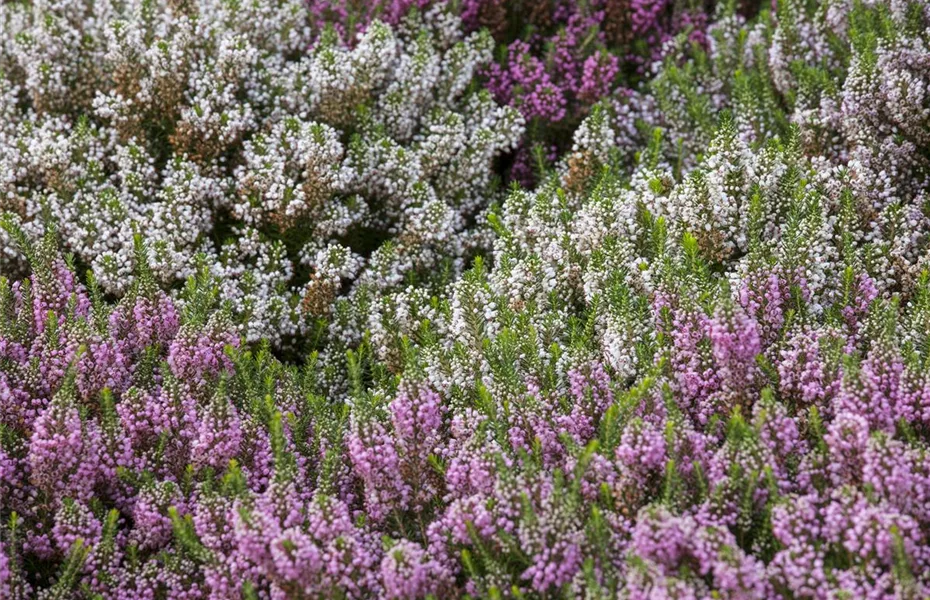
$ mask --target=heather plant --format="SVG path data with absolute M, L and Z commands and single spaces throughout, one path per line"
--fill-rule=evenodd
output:
M 497 0 L 462 1 L 462 16 L 466 25 L 489 27 L 500 44 L 499 59 L 486 71 L 488 85 L 498 100 L 516 106 L 527 120 L 528 130 L 510 168 L 509 176 L 525 186 L 533 186 L 569 150 L 573 134 L 579 123 L 599 101 L 616 96 L 624 97 L 652 75 L 654 63 L 664 56 L 670 43 L 678 34 L 698 46 L 704 44 L 708 17 L 713 11 L 713 3 L 699 2 L 637 1 L 612 0 L 589 2 L 501 2 Z
M 24 275 L 0 280 L 0 594 L 14 598 L 818 598 L 924 598 L 930 596 L 930 211 L 925 192 L 927 147 L 922 142 L 928 9 L 922 2 L 785 3 L 746 22 L 731 4 L 708 29 L 707 51 L 679 36 L 648 88 L 597 105 L 574 133 L 572 151 L 534 190 L 512 188 L 499 202 L 470 209 L 487 224 L 449 230 L 455 258 L 396 270 L 384 258 L 428 220 L 410 218 L 408 229 L 359 261 L 350 241 L 317 254 L 297 310 L 319 319 L 331 344 L 299 366 L 285 366 L 240 323 L 251 323 L 230 281 L 255 281 L 252 268 L 218 273 L 207 252 L 194 259 L 184 287 L 165 293 L 155 241 L 134 235 L 119 300 L 109 298 L 94 271 L 82 279 L 80 251 L 60 257 L 54 228 L 34 242 L 47 210 L 32 222 L 21 212 L 6 218 L 3 239 L 16 241 Z M 344 100 L 325 105 L 329 120 L 310 123 L 281 100 L 281 117 L 242 139 L 242 153 L 230 176 L 238 191 L 215 226 L 253 228 L 234 242 L 247 249 L 270 231 L 300 233 L 311 206 L 341 180 L 324 166 L 342 140 L 341 119 L 359 119 Z M 416 120 L 387 99 L 365 111 L 396 136 L 416 136 Z M 299 166 L 315 184 L 279 194 L 272 173 L 293 173 L 293 161 L 308 154 L 321 158 Z M 428 16 L 416 40 L 455 39 L 450 17 Z M 402 176 L 364 181 L 382 193 L 412 181 Z M 371 25 L 356 46 L 329 46 L 351 55 L 384 26 Z M 388 144 L 367 169 L 394 165 Z M 409 192 L 418 199 L 441 193 L 417 182 Z M 282 262 L 294 247 L 284 233 L 277 240 Z M 419 22 L 416 17 L 398 24 L 398 38 Z M 349 142 L 346 161 L 361 160 Z
M 775 135 L 784 138 L 793 124 L 800 128 L 805 152 L 845 165 L 861 186 L 874 186 L 871 195 L 878 197 L 879 189 L 909 187 L 912 192 L 924 182 L 926 146 L 919 134 L 926 105 L 922 92 L 928 76 L 919 57 L 926 54 L 926 7 L 921 2 L 811 2 L 786 0 L 750 19 L 745 18 L 735 3 L 722 4 L 707 29 L 706 44 L 695 44 L 680 36 L 668 45 L 662 65 L 643 87 L 610 100 L 610 116 L 596 123 L 600 130 L 592 136 L 613 136 L 599 147 L 581 148 L 590 152 L 618 146 L 629 169 L 634 154 L 648 142 L 655 128 L 661 128 L 667 139 L 665 159 L 683 171 L 693 167 L 710 144 L 721 113 L 731 113 L 743 141 L 760 145 Z M 599 161 L 608 158 L 601 150 Z
M 481 596 L 532 594 L 609 597 L 921 597 L 927 594 L 926 528 L 915 505 L 889 495 L 885 478 L 900 472 L 900 486 L 920 496 L 927 440 L 922 414 L 929 401 L 926 324 L 930 215 L 920 184 L 922 151 L 907 157 L 908 174 L 859 179 L 857 159 L 876 141 L 841 132 L 834 138 L 848 150 L 837 152 L 811 144 L 807 123 L 795 119 L 747 134 L 745 114 L 709 113 L 706 118 L 723 122 L 710 129 L 706 150 L 682 165 L 676 130 L 655 132 L 650 147 L 626 157 L 609 109 L 598 111 L 576 133 L 576 151 L 561 174 L 535 193 L 515 192 L 492 219 L 497 235 L 492 267 L 480 264 L 453 286 L 448 298 L 426 305 L 414 289 L 385 296 L 371 326 L 373 350 L 392 370 L 425 378 L 462 413 L 470 448 L 489 449 L 490 455 L 453 474 L 470 492 L 447 508 L 440 539 L 447 557 L 459 556 L 472 593 Z M 891 29 L 884 6 L 858 6 L 851 14 L 863 27 Z M 869 109 L 875 116 L 915 112 L 896 108 L 885 94 L 872 97 Z M 890 150 L 907 137 L 887 137 Z M 926 18 L 912 6 L 909 19 Z M 920 26 L 896 34 L 920 35 Z M 894 467 L 884 457 L 903 456 Z
M 30 277 L 14 282 L 0 278 L 0 415 L 0 500 L 2 563 L 0 586 L 6 598 L 203 598 L 268 597 L 269 590 L 297 598 L 301 590 L 315 590 L 316 597 L 362 597 L 380 586 L 381 541 L 372 531 L 355 523 L 346 505 L 344 463 L 338 453 L 343 419 L 339 407 L 313 394 L 312 367 L 302 374 L 275 361 L 265 347 L 254 353 L 240 349 L 241 340 L 229 317 L 228 303 L 218 304 L 219 289 L 205 268 L 189 280 L 178 304 L 159 289 L 142 240 L 136 237 L 136 274 L 124 298 L 114 305 L 105 303 L 96 285 L 83 286 L 57 251 L 53 234 L 35 246 L 10 222 L 6 224 L 32 264 Z
M 579 121 L 587 115 L 593 105 L 617 92 L 625 95 L 653 72 L 653 64 L 664 56 L 668 46 L 678 33 L 694 44 L 706 44 L 705 31 L 714 3 L 689 1 L 649 0 L 539 1 L 463 0 L 456 2 L 425 0 L 362 1 L 308 0 L 309 11 L 319 19 L 331 22 L 348 40 L 376 17 L 395 24 L 410 12 L 443 5 L 458 13 L 469 32 L 487 28 L 497 43 L 496 60 L 481 71 L 496 100 L 519 110 L 529 125 L 520 146 L 506 170 L 508 177 L 530 187 L 536 183 L 540 174 L 552 167 L 567 149 Z M 745 3 L 741 12 L 750 12 L 754 3 Z
M 873 243 L 825 216 L 827 194 L 795 138 L 756 151 L 782 176 L 763 189 L 768 171 L 746 167 L 730 175 L 751 179 L 745 256 L 709 244 L 652 210 L 686 201 L 690 179 L 663 189 L 640 173 L 670 169 L 654 159 L 627 181 L 608 173 L 586 194 L 572 194 L 553 181 L 535 193 L 515 191 L 492 221 L 498 233 L 493 265 L 480 261 L 443 297 L 423 301 L 421 288 L 385 295 L 378 327 L 346 358 L 347 394 L 328 391 L 313 360 L 303 369 L 283 367 L 267 350 L 243 347 L 207 271 L 189 282 L 178 305 L 157 288 L 140 239 L 136 244 L 138 276 L 118 305 L 107 305 L 94 285 L 83 287 L 55 251 L 52 234 L 36 248 L 12 228 L 34 268 L 30 278 L 2 285 L 2 387 L 3 581 L 11 597 L 201 598 L 654 597 L 922 597 L 930 593 L 926 469 L 929 394 L 930 273 L 925 269 L 907 290 L 880 290 L 866 260 Z M 700 168 L 708 179 L 733 167 L 710 157 Z M 630 202 L 638 205 L 631 219 L 602 218 Z M 723 122 L 717 138 L 737 138 L 733 122 Z M 834 253 L 838 265 L 819 274 L 813 269 Z
M 483 243 L 480 233 L 465 230 L 496 196 L 493 160 L 515 146 L 524 126 L 520 116 L 471 84 L 476 71 L 490 62 L 493 43 L 485 31 L 462 36 L 458 19 L 438 9 L 402 21 L 394 28 L 375 21 L 349 49 L 330 28 L 318 33 L 301 2 L 244 4 L 206 1 L 189 3 L 109 3 L 57 2 L 28 5 L 6 4 L 1 8 L 0 85 L 2 104 L 0 210 L 10 211 L 33 238 L 52 223 L 78 264 L 90 268 L 105 294 L 126 294 L 133 266 L 133 231 L 145 234 L 153 274 L 164 287 L 175 287 L 204 264 L 221 282 L 223 296 L 232 301 L 237 326 L 250 342 L 267 337 L 277 344 L 321 327 L 332 317 L 334 299 L 352 293 L 354 286 L 386 288 L 408 278 L 461 269 L 468 254 Z M 22 266 L 7 238 L 3 238 L 3 271 Z
M 918 265 L 872 261 L 890 241 L 867 236 L 853 186 L 833 188 L 817 176 L 821 162 L 804 157 L 799 133 L 761 148 L 739 147 L 737 125 L 725 120 L 700 167 L 679 183 L 656 150 L 626 182 L 607 174 L 587 193 L 577 195 L 553 182 L 535 193 L 513 193 L 494 222 L 499 230 L 493 266 L 479 265 L 454 286 L 449 297 L 413 319 L 415 294 L 387 296 L 379 325 L 372 327 L 372 349 L 405 377 L 424 378 L 450 404 L 450 436 L 468 453 L 444 460 L 449 496 L 431 538 L 437 553 L 467 576 L 469 592 L 477 596 L 690 597 L 922 597 L 927 594 L 927 526 L 920 507 L 892 489 L 921 497 L 925 476 L 927 384 L 927 212 L 918 226 Z M 397 501 L 398 481 L 365 481 L 370 499 Z M 694 205 L 713 180 L 722 186 L 710 208 Z

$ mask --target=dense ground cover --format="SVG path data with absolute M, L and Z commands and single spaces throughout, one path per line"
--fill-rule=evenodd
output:
M 455 3 L 244 4 L 197 2 L 122 7 L 65 2 L 37 16 L 3 6 L 0 21 L 20 34 L 0 45 L 2 96 L 3 273 L 0 294 L 0 596 L 15 598 L 925 598 L 930 593 L 930 206 L 926 191 L 930 154 L 930 6 L 922 2 L 780 2 L 776 7 L 630 2 L 626 32 L 647 45 L 610 38 L 615 4 L 551 5 L 542 35 L 518 26 L 540 16 L 524 3 Z M 565 87 L 566 130 L 529 110 L 532 85 L 499 86 L 516 73 L 562 83 L 557 39 L 572 38 L 578 14 L 601 20 L 588 30 L 596 51 L 572 59 L 619 71 L 588 100 Z M 525 148 L 558 138 L 557 149 L 525 188 L 504 186 Z M 144 57 L 142 70 L 118 69 L 127 56 Z M 116 232 L 133 218 L 143 225 L 136 236 Z M 342 214 L 344 229 L 329 229 L 328 210 Z M 160 63 L 176 52 L 184 73 Z

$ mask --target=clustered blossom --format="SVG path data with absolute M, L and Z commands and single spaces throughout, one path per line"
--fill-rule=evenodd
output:
M 528 128 L 507 172 L 508 177 L 525 185 L 536 183 L 541 170 L 553 165 L 570 144 L 574 129 L 596 103 L 622 86 L 635 84 L 651 72 L 653 63 L 665 55 L 669 43 L 679 34 L 690 43 L 705 44 L 708 16 L 716 2 L 677 2 L 669 0 L 597 0 L 582 2 L 571 0 L 534 0 L 514 2 L 499 0 L 373 0 L 363 2 L 348 0 L 308 0 L 311 14 L 329 23 L 345 38 L 349 39 L 377 18 L 391 24 L 399 23 L 410 10 L 424 11 L 436 5 L 457 10 L 468 32 L 487 28 L 498 44 L 498 59 L 483 70 L 482 76 L 496 100 L 519 110 L 528 123 Z
M 90 268 L 106 294 L 125 294 L 134 266 L 132 234 L 145 234 L 152 268 L 163 286 L 176 285 L 205 265 L 220 278 L 241 330 L 251 342 L 265 337 L 280 342 L 305 334 L 316 318 L 332 318 L 335 300 L 359 287 L 388 287 L 406 278 L 462 269 L 464 257 L 483 242 L 464 230 L 496 197 L 493 161 L 516 146 L 524 127 L 518 111 L 497 105 L 488 92 L 470 86 L 476 72 L 491 62 L 493 42 L 486 32 L 463 35 L 459 19 L 441 10 L 399 21 L 395 28 L 376 21 L 349 48 L 329 29 L 320 33 L 300 0 L 240 4 L 208 0 L 189 2 L 87 3 L 64 0 L 40 5 L 4 4 L 0 11 L 3 41 L 0 47 L 0 211 L 11 211 L 31 236 L 54 224 L 65 248 Z M 4 236 L 3 262 L 17 260 Z
M 497 125 L 519 126 L 522 117 L 471 88 L 487 32 L 459 41 L 456 18 L 413 3 L 371 4 L 398 27 L 369 23 L 355 45 L 339 45 L 331 29 L 282 51 L 296 31 L 244 25 L 233 43 L 218 29 L 197 54 L 204 86 L 177 92 L 190 101 L 159 146 L 166 153 L 185 136 L 191 164 L 228 178 L 203 218 L 242 231 L 218 259 L 201 246 L 167 292 L 158 234 L 131 233 L 118 290 L 69 239 L 68 219 L 43 222 L 58 205 L 76 216 L 91 199 L 67 161 L 98 161 L 104 188 L 92 197 L 119 225 L 127 209 L 184 171 L 142 142 L 129 148 L 93 118 L 70 121 L 96 65 L 49 51 L 54 37 L 26 34 L 0 47 L 21 85 L 2 110 L 36 119 L 0 132 L 68 131 L 85 145 L 46 141 L 48 164 L 7 170 L 15 210 L 2 219 L 4 272 L 0 280 L 0 597 L 229 600 L 233 599 L 622 598 L 930 598 L 930 204 L 926 195 L 930 150 L 930 5 L 922 0 L 812 3 L 788 0 L 747 20 L 733 3 L 719 9 L 701 44 L 672 39 L 647 84 L 600 101 L 574 132 L 572 149 L 533 191 L 515 187 L 495 203 L 479 198 L 492 178 L 491 157 L 517 144 L 518 131 L 490 143 Z M 306 276 L 290 307 L 310 316 L 334 344 L 289 366 L 274 337 L 250 328 L 265 310 L 238 290 L 275 290 L 250 260 L 288 281 Z M 108 39 L 145 43 L 180 20 L 195 31 L 210 19 L 206 4 L 172 3 L 160 13 L 140 6 L 145 35 L 114 25 Z M 369 216 L 357 234 L 389 231 L 361 252 L 351 226 L 331 235 L 322 213 L 335 197 Z M 235 73 L 267 58 L 270 30 L 289 76 L 222 92 Z M 263 126 L 243 129 L 201 107 L 236 100 L 252 117 L 268 110 Z M 46 69 L 8 60 L 16 43 L 49 59 Z M 396 71 L 387 74 L 359 57 L 388 52 L 396 52 Z M 640 24 L 666 9 L 663 3 L 638 3 L 630 19 Z M 165 134 L 132 122 L 143 112 L 122 108 L 138 139 Z M 523 72 L 543 82 L 550 72 L 530 53 Z M 306 50 L 321 70 L 302 71 L 291 55 Z M 232 66 L 209 62 L 214 43 L 227 47 Z M 30 20 L 15 11 L 0 14 L 26 31 Z M 435 103 L 425 116 L 401 98 Z M 12 144 L 17 161 L 41 145 Z M 465 163 L 482 175 L 458 179 Z M 112 107 L 128 97 L 113 90 Z M 455 75 L 447 65 L 473 65 Z

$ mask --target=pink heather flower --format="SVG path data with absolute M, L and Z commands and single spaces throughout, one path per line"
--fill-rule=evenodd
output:
M 130 305 L 121 305 L 109 316 L 109 328 L 112 336 L 125 342 L 128 347 L 137 352 L 158 344 L 167 346 L 179 331 L 179 316 L 173 302 L 163 292 L 157 292 L 153 298 L 139 297 Z
M 348 453 L 357 476 L 364 482 L 367 513 L 374 522 L 383 521 L 392 510 L 407 510 L 412 491 L 401 472 L 401 460 L 393 437 L 384 425 L 374 418 L 364 422 L 357 420 L 353 421 L 347 443 Z
M 184 513 L 184 502 L 176 485 L 168 481 L 146 485 L 139 491 L 132 512 L 132 516 L 135 526 L 133 530 L 133 540 L 141 549 L 156 550 L 166 545 L 172 539 L 172 525 L 169 515 L 168 509 L 172 507 L 178 508 L 180 514 Z
M 52 504 L 56 505 L 64 498 L 87 501 L 91 499 L 99 472 L 101 444 L 100 434 L 92 422 L 83 421 L 75 404 L 63 393 L 57 395 L 35 422 L 29 446 L 28 463 L 31 471 L 30 482 L 44 493 Z
M 102 524 L 84 503 L 74 501 L 64 503 L 55 515 L 55 521 L 52 531 L 52 537 L 59 552 L 66 555 L 79 539 L 84 547 L 94 546 L 100 541 L 102 533 Z
M 381 582 L 387 599 L 394 600 L 424 598 L 431 594 L 438 596 L 451 582 L 451 574 L 438 562 L 427 554 L 419 544 L 404 540 L 388 550 L 381 561 L 380 572 Z
M 197 418 L 196 433 L 191 448 L 192 463 L 198 466 L 210 467 L 221 471 L 226 467 L 230 460 L 238 456 L 242 440 L 242 429 L 237 409 L 224 397 L 217 395 L 208 405 L 201 410 Z
M 232 362 L 225 353 L 226 346 L 239 347 L 239 338 L 229 331 L 214 325 L 215 332 L 196 334 L 189 331 L 181 331 L 171 344 L 168 353 L 168 363 L 174 376 L 186 384 L 197 387 L 205 386 L 223 373 L 232 372 Z

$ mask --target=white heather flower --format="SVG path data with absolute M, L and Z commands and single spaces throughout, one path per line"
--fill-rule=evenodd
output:
M 475 74 L 492 60 L 493 41 L 485 32 L 463 36 L 461 21 L 442 6 L 407 19 L 395 29 L 374 21 L 352 46 L 344 45 L 329 31 L 317 36 L 302 0 L 232 3 L 223 0 L 96 2 L 54 0 L 33 6 L 2 4 L 0 17 L 0 211 L 11 211 L 28 235 L 38 236 L 53 222 L 65 249 L 90 268 L 105 293 L 124 294 L 135 267 L 134 232 L 143 234 L 153 274 L 167 288 L 175 289 L 203 263 L 210 267 L 249 340 L 266 337 L 279 344 L 299 334 L 316 315 L 332 319 L 331 334 L 357 340 L 370 316 L 359 305 L 372 293 L 402 286 L 411 278 L 429 279 L 461 272 L 467 255 L 488 239 L 473 222 L 499 198 L 492 166 L 497 156 L 515 148 L 523 132 L 523 120 L 515 109 L 497 105 L 488 93 L 470 91 Z M 22 263 L 5 238 L 1 257 L 11 270 Z

